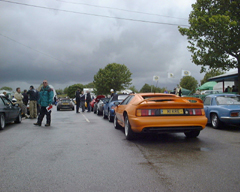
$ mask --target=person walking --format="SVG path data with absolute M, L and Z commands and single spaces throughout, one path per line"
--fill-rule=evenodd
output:
M 24 98 L 22 94 L 21 95 L 21 91 L 19 87 L 17 88 L 16 89 L 16 93 L 15 91 L 14 97 L 17 101 L 15 102 L 18 104 L 22 111 L 23 116 L 26 116 L 24 117 L 29 118 L 29 116 L 27 114 L 27 109 L 24 103 L 23 102 L 23 98 Z
M 82 108 L 82 112 L 86 111 L 85 110 L 85 95 L 83 91 L 82 91 L 80 95 L 80 107 Z
M 91 96 L 89 91 L 87 91 L 87 94 L 86 99 L 88 112 L 91 112 L 90 109 Z
M 38 94 L 37 89 L 36 91 L 32 85 L 31 84 L 30 88 L 27 93 L 30 96 L 29 101 L 30 99 L 29 107 L 30 115 L 30 119 L 34 119 L 37 118 L 37 108 Z
M 43 82 L 43 86 L 40 91 L 39 94 L 39 104 L 41 108 L 40 109 L 40 114 L 39 114 L 37 122 L 33 124 L 36 125 L 41 126 L 42 122 L 43 119 L 46 114 L 46 122 L 45 126 L 50 126 L 51 124 L 51 110 L 48 109 L 52 107 L 53 95 L 53 91 L 49 86 L 47 80 L 44 80 Z
M 79 112 L 80 104 L 80 89 L 78 88 L 75 95 L 76 99 L 76 113 L 81 113 Z

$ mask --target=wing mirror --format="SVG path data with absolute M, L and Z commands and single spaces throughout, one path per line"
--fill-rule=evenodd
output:
M 115 103 L 114 101 L 114 105 L 117 106 L 120 104 L 117 100 Z

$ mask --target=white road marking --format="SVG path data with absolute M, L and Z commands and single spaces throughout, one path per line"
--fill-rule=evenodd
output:
M 84 114 L 82 114 L 86 121 L 90 123 L 90 122 Z

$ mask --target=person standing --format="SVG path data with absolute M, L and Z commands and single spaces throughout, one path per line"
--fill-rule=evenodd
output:
M 21 91 L 19 87 L 17 88 L 16 89 L 16 93 L 15 91 L 14 97 L 17 101 L 15 102 L 18 104 L 22 111 L 24 117 L 25 116 L 26 118 L 30 118 L 29 117 L 27 114 L 27 109 L 24 103 L 23 102 L 23 98 L 24 98 L 22 94 L 21 95 Z
M 53 95 L 53 91 L 49 86 L 47 80 L 44 80 L 43 82 L 43 86 L 40 91 L 39 94 L 39 104 L 41 108 L 40 109 L 40 114 L 39 114 L 37 122 L 33 124 L 36 125 L 41 126 L 42 122 L 43 119 L 46 114 L 46 122 L 45 126 L 50 126 L 51 122 L 51 110 L 48 110 L 47 107 L 52 107 Z
M 86 111 L 85 110 L 85 95 L 83 91 L 82 91 L 80 95 L 80 107 L 82 108 L 82 112 Z
M 86 99 L 88 112 L 91 112 L 90 109 L 91 96 L 89 91 L 87 91 L 87 94 Z
M 110 89 L 111 96 L 112 98 L 115 94 L 114 89 Z
M 28 101 L 28 97 L 27 90 L 24 90 L 23 94 L 21 95 L 23 95 L 23 99 L 22 99 L 25 106 L 27 107 Z
M 76 100 L 76 113 L 81 113 L 79 112 L 80 104 L 80 89 L 78 88 L 76 92 L 76 96 L 75 94 Z
M 37 118 L 37 106 L 38 94 L 37 89 L 36 91 L 32 85 L 31 84 L 30 88 L 27 93 L 30 96 L 29 101 L 30 99 L 29 108 L 30 114 L 30 118 L 33 119 Z

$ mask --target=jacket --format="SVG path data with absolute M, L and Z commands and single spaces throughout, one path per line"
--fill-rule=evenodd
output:
M 42 107 L 46 107 L 50 105 L 51 103 L 52 105 L 53 99 L 53 91 L 48 85 L 44 88 L 43 86 L 41 89 L 39 93 L 39 98 L 38 102 Z
M 28 100 L 37 101 L 38 101 L 38 94 L 37 90 L 33 89 L 31 89 L 26 93 L 30 95 L 30 99 Z
M 84 101 L 85 103 L 85 94 L 81 94 L 80 97 L 80 101 Z
M 87 93 L 86 102 L 88 102 L 86 103 L 91 102 L 91 97 L 90 93 Z
M 17 101 L 16 103 L 21 104 L 19 103 L 23 103 L 22 98 L 23 100 L 23 95 L 21 93 L 15 92 L 14 97 Z

